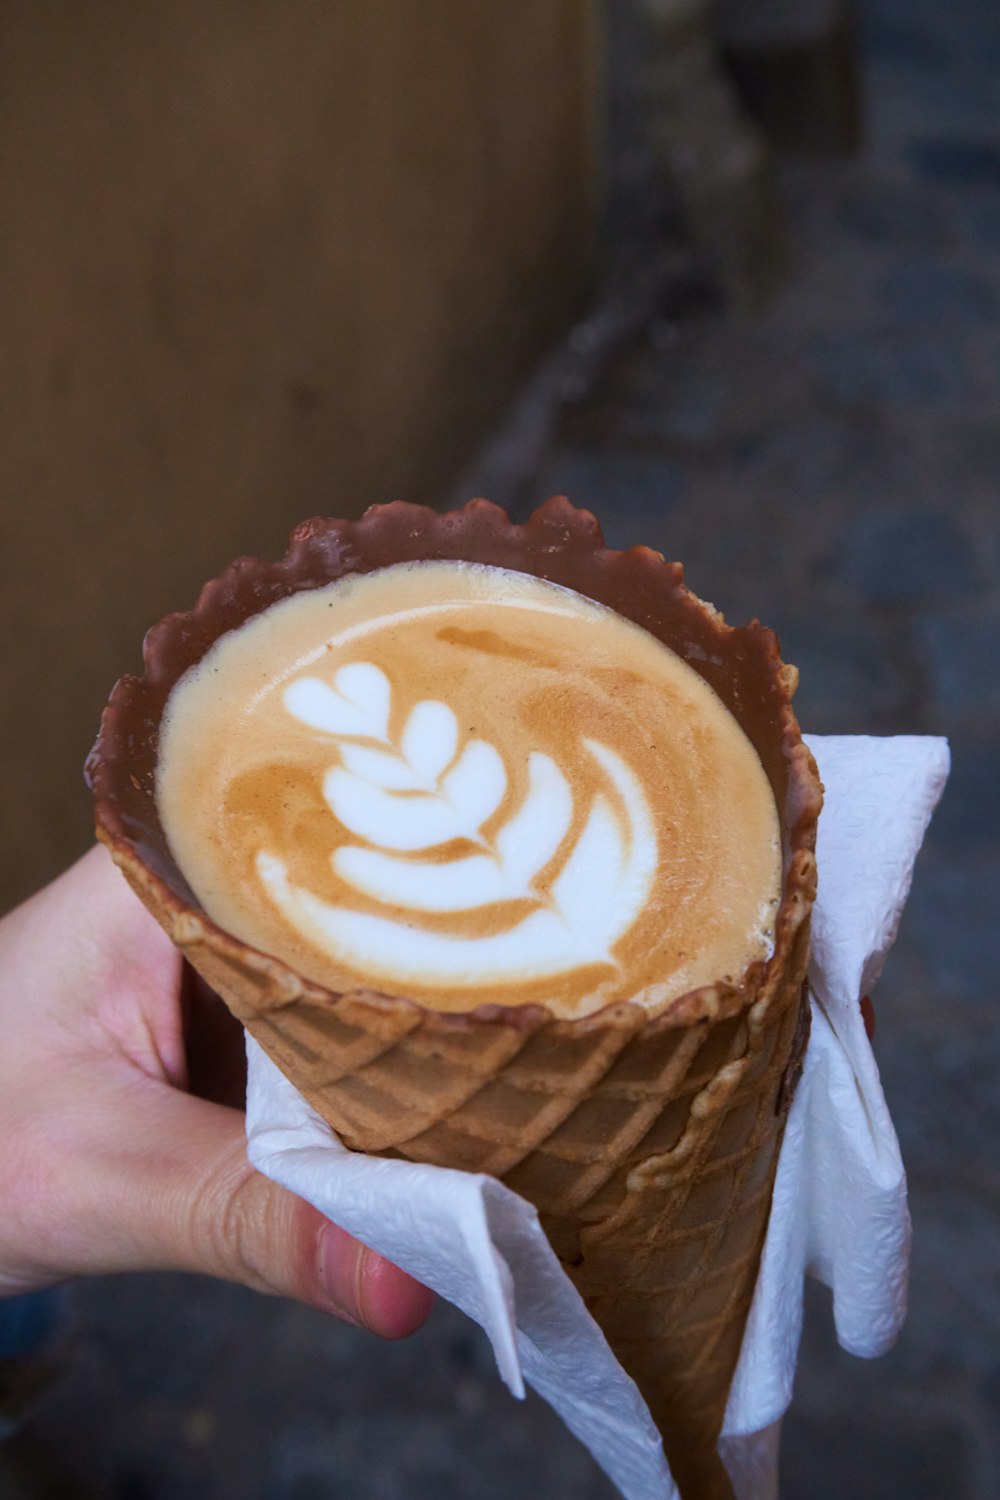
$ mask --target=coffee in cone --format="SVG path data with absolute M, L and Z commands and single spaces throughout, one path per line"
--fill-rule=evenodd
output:
M 454 515 L 393 504 L 351 523 L 310 521 L 276 565 L 242 560 L 204 589 L 194 612 L 173 616 L 149 633 L 145 677 L 117 684 L 89 764 L 100 836 L 173 940 L 349 1147 L 496 1175 L 538 1207 L 549 1239 L 651 1409 L 683 1496 L 726 1496 L 731 1492 L 715 1447 L 759 1263 L 783 1123 L 804 1041 L 804 993 L 820 790 L 790 705 L 795 669 L 782 665 L 772 633 L 755 624 L 734 631 L 685 589 L 679 566 L 643 548 L 609 551 L 592 516 L 551 500 L 523 528 L 483 501 Z M 316 652 L 295 648 L 275 693 L 261 689 L 229 733 L 211 715 L 225 708 L 227 683 L 240 703 L 240 643 L 316 613 L 328 597 L 335 625 Z M 173 749 L 196 741 L 200 725 L 218 754 L 195 744 L 193 769 Z M 207 786 L 204 820 L 199 824 L 198 755 Z M 187 834 L 176 826 L 176 808 L 191 807 Z M 216 673 L 199 708 L 196 682 Z

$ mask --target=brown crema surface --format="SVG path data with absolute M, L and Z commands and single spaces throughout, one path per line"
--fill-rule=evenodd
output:
M 355 576 L 281 601 L 222 638 L 173 689 L 161 727 L 156 788 L 158 810 L 174 857 L 208 915 L 223 928 L 333 990 L 367 987 L 405 994 L 432 1008 L 461 1012 L 485 1003 L 543 1003 L 569 1017 L 627 998 L 656 1008 L 703 984 L 738 976 L 769 953 L 782 873 L 775 799 L 755 750 L 719 697 L 673 651 L 605 606 L 535 577 L 481 564 L 418 561 Z

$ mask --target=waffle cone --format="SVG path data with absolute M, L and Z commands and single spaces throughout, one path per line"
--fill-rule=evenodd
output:
M 681 569 L 644 548 L 618 554 L 604 549 L 594 518 L 556 499 L 520 529 L 483 501 L 447 518 L 409 505 L 377 508 L 358 523 L 307 523 L 281 564 L 239 563 L 205 589 L 194 612 L 168 618 L 147 639 L 147 676 L 118 683 L 87 769 L 97 797 L 97 830 L 143 901 L 263 1048 L 350 1148 L 494 1175 L 535 1205 L 560 1261 L 651 1409 L 684 1500 L 730 1500 L 732 1492 L 716 1447 L 758 1270 L 784 1122 L 805 1042 L 809 913 L 815 893 L 814 845 L 821 790 L 790 705 L 796 674 L 780 662 L 774 636 L 756 624 L 734 631 L 683 587 Z M 489 1007 L 459 1015 L 433 1011 L 408 999 L 365 991 L 335 995 L 216 927 L 199 908 L 167 848 L 153 802 L 157 723 L 170 688 L 223 632 L 292 590 L 412 557 L 463 557 L 540 574 L 589 594 L 650 628 L 698 668 L 733 711 L 755 745 L 775 790 L 784 841 L 784 877 L 772 958 L 749 969 L 738 985 L 717 984 L 681 997 L 658 1014 L 625 1002 L 576 1020 L 559 1019 L 542 1007 Z

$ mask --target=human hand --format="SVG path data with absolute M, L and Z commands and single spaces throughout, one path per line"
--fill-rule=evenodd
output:
M 391 1339 L 416 1331 L 429 1313 L 432 1296 L 423 1286 L 324 1218 L 311 1206 L 257 1173 L 247 1163 L 243 1112 L 188 1091 L 208 1092 L 202 1056 L 185 1033 L 185 1011 L 203 1011 L 208 998 L 178 952 L 128 887 L 105 850 L 98 845 L 57 880 L 0 922 L 0 1297 L 34 1289 L 74 1276 L 129 1270 L 169 1269 L 202 1272 L 301 1300 Z M 216 1027 L 218 1062 L 232 1058 Z M 225 1079 L 216 1077 L 214 1095 L 226 1097 Z

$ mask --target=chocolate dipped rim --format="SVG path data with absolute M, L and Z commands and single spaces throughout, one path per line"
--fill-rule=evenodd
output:
M 772 956 L 747 968 L 739 983 L 709 985 L 674 999 L 660 1013 L 643 1012 L 647 1025 L 676 1028 L 733 1014 L 770 992 L 769 976 L 780 977 L 815 894 L 815 837 L 823 791 L 791 705 L 798 671 L 781 661 L 776 635 L 756 621 L 736 629 L 684 586 L 682 566 L 644 546 L 618 551 L 606 548 L 596 517 L 557 495 L 540 507 L 522 527 L 511 523 L 501 507 L 475 499 L 459 511 L 444 514 L 402 502 L 372 507 L 356 522 L 317 518 L 298 525 L 280 562 L 241 557 L 203 588 L 193 611 L 170 614 L 148 632 L 144 644 L 145 676 L 125 675 L 114 687 L 85 771 L 95 797 L 96 831 L 132 884 L 180 947 L 207 950 L 260 983 L 262 1011 L 302 999 L 336 1006 L 346 996 L 305 979 L 280 958 L 264 953 L 220 928 L 205 913 L 171 854 L 157 811 L 155 789 L 159 726 L 167 699 L 178 680 L 226 633 L 281 599 L 353 575 L 408 561 L 455 560 L 490 564 L 537 576 L 601 602 L 644 628 L 680 655 L 718 695 L 753 743 L 774 792 L 782 838 L 782 885 Z M 556 1019 L 545 1007 L 487 1005 L 462 1013 L 435 1012 L 435 1021 L 446 1027 L 493 1023 L 531 1030 Z M 585 1030 L 607 1023 L 633 1027 L 638 1003 L 621 1001 L 557 1026 Z M 349 993 L 370 1008 L 425 1007 L 403 995 L 386 995 L 365 989 Z

